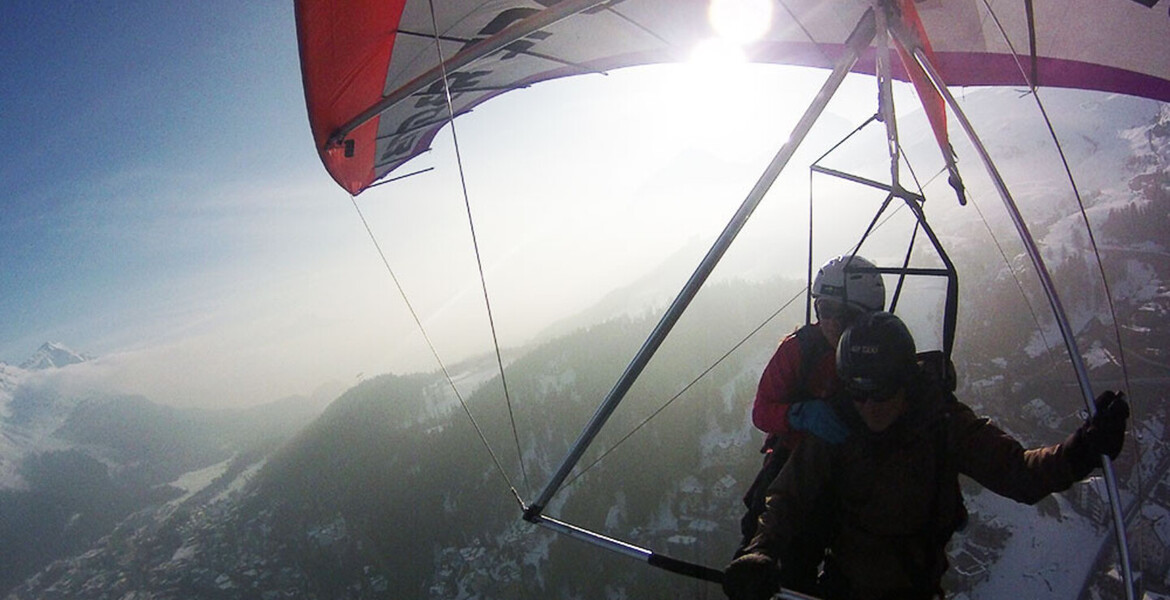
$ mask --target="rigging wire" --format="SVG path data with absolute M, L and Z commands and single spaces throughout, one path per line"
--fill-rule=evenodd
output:
M 781 6 L 788 15 L 792 22 L 801 30 L 804 35 L 816 48 L 825 62 L 823 66 L 831 67 L 835 62 L 833 58 L 829 56 L 825 49 L 806 26 L 795 12 L 787 4 L 784 0 L 777 0 L 777 4 Z
M 1125 390 L 1131 390 L 1131 385 L 1120 332 L 1120 326 L 1108 279 L 1083 199 L 1060 140 L 1038 92 L 1038 83 L 1036 76 L 1035 37 L 1030 37 L 1032 62 L 1032 78 L 1024 67 L 1016 50 L 998 17 L 987 0 L 982 1 L 994 21 L 1020 70 L 1039 109 L 1060 157 L 1083 220 L 1100 274 L 1112 320 L 1118 351 L 1118 359 L 1121 368 Z M 1122 565 L 1127 598 L 1131 598 L 1142 590 L 1135 590 L 1126 555 L 1126 525 L 1119 508 L 1115 506 L 1114 511 L 1116 531 L 1120 547 L 1118 551 Z M 1143 481 L 1141 475 L 1143 453 L 1139 436 L 1136 450 L 1138 467 L 1137 472 L 1137 496 L 1139 503 L 1143 493 Z M 1034 29 L 1031 25 L 1032 13 L 1032 2 L 1027 3 L 1030 36 L 1034 35 Z M 1113 476 L 1107 469 L 1106 478 L 1107 486 Z M 1139 552 L 1139 560 L 1144 560 L 1143 553 Z M 1136 413 L 1138 404 L 1133 402 Z M 1138 581 L 1137 587 L 1144 587 Z
M 1038 85 L 1034 77 L 1029 77 L 1018 55 L 997 15 L 984 0 L 984 4 L 995 22 L 1008 46 L 1017 65 L 1028 84 L 1030 93 L 1037 105 L 1050 136 L 1054 143 L 1081 215 L 1102 281 L 1113 325 L 1118 351 L 1118 357 L 1126 389 L 1130 388 L 1130 380 L 1121 337 L 1120 326 L 1113 297 L 1094 232 L 1087 214 L 1087 209 L 1062 144 L 1039 94 Z
M 988 234 L 991 238 L 1014 281 L 1040 335 L 1046 351 L 1052 351 L 1053 345 L 1048 341 L 1033 304 L 1024 289 L 1018 274 L 1012 266 L 1004 248 L 994 232 L 975 199 L 976 195 L 969 193 L 968 199 L 974 207 Z
M 807 285 L 765 319 L 680 390 L 587 465 L 566 481 L 565 486 L 571 485 L 586 473 L 598 465 L 605 458 L 644 427 L 734 353 L 799 298 L 807 295 L 811 282 L 811 245 L 810 247 L 809 272 Z M 878 219 L 885 208 L 879 212 L 867 233 L 878 230 L 906 208 L 906 204 L 897 204 L 884 218 Z M 814 162 L 818 162 L 830 154 L 851 137 L 877 119 L 875 114 L 857 127 Z M 924 185 L 920 182 L 904 152 L 902 155 L 921 196 Z M 948 171 L 944 168 L 929 179 L 925 185 L 929 185 L 942 174 Z M 810 169 L 810 213 L 812 208 L 812 179 L 815 172 Z M 854 247 L 851 252 L 856 253 L 859 247 Z M 806 313 L 806 325 L 809 318 Z
M 1132 391 L 1120 326 L 1110 285 L 1092 226 L 1089 220 L 1083 199 L 1070 167 L 1066 154 L 1036 87 L 1032 85 L 1031 94 L 1035 100 L 1061 160 L 1079 209 L 1101 279 L 1111 317 L 1118 353 L 1118 362 L 1122 372 L 1122 381 L 1127 394 Z M 1139 467 L 1136 471 L 1137 498 L 1142 498 L 1144 485 L 1141 467 L 1143 453 L 1140 435 L 1136 435 L 1138 442 L 1136 448 Z M 1136 414 L 1140 405 L 1137 398 L 1131 395 L 1130 400 Z M 1143 568 L 1144 554 L 1139 551 L 1139 569 Z M 1138 528 L 1139 550 L 1142 546 L 1140 537 L 1144 534 L 1143 530 Z M 1139 587 L 1138 593 L 1142 594 L 1143 579 L 1136 582 Z
M 440 368 L 448 384 L 471 421 L 472 425 L 484 444 L 491 458 L 516 499 L 522 504 L 522 500 L 504 470 L 500 461 L 488 442 L 481 428 L 471 412 L 468 405 L 455 384 L 454 380 L 444 362 L 439 355 L 422 322 L 395 273 L 354 196 L 350 195 L 350 199 L 375 248 L 425 342 Z
M 434 0 L 429 0 L 430 13 L 434 35 L 435 48 L 442 76 L 444 95 L 449 117 L 454 152 L 475 255 L 482 290 L 493 342 L 494 350 L 522 476 L 526 487 L 530 488 L 527 471 L 525 465 L 506 377 L 493 313 L 488 292 L 483 264 L 474 222 L 455 124 L 455 116 L 446 66 L 440 42 L 434 4 Z M 481 431 L 481 438 L 484 444 L 489 444 Z M 520 498 L 513 486 L 512 492 Z M 497 460 L 497 468 L 502 468 Z M 522 499 L 519 503 L 524 506 Z
M 1108 277 L 1105 270 L 1096 237 L 1087 214 L 1087 210 L 1070 166 L 1065 152 L 1045 107 L 1040 98 L 1037 90 L 1033 88 L 1031 93 L 1037 104 L 1060 157 L 1081 214 L 1102 282 L 1113 325 L 1119 355 L 1118 358 L 1127 390 L 1130 382 L 1124 348 L 1121 337 L 1120 327 Z
M 807 287 L 798 292 L 734 345 L 663 404 L 644 419 L 587 465 L 566 481 L 565 487 L 571 485 L 586 473 L 595 467 L 605 458 L 644 427 L 724 361 L 728 358 L 772 321 L 807 291 Z

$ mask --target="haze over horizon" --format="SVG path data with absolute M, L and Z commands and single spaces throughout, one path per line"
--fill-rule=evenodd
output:
M 469 205 L 501 348 L 515 347 L 675 257 L 694 267 L 744 198 L 828 73 L 822 70 L 766 65 L 692 63 L 623 69 L 601 76 L 571 77 L 504 94 L 457 121 L 461 174 L 448 127 L 409 169 L 435 169 L 367 192 L 353 202 L 327 175 L 314 150 L 305 112 L 291 4 L 229 5 L 90 4 L 51 9 L 28 1 L 0 6 L 7 33 L 0 41 L 0 103 L 11 141 L 0 152 L 1 211 L 0 361 L 17 365 L 50 340 L 100 358 L 86 369 L 108 386 L 177 406 L 242 406 L 310 392 L 325 381 L 354 382 L 359 374 L 430 371 L 438 366 L 411 314 L 412 309 L 444 363 L 492 352 L 493 344 L 468 221 Z M 871 78 L 851 75 L 785 173 L 712 277 L 806 276 L 808 175 L 805 164 L 874 113 L 876 88 Z M 848 250 L 872 213 L 833 201 L 834 228 L 819 234 L 813 263 Z M 921 112 L 911 87 L 896 84 L 899 116 Z M 868 152 L 848 162 L 889 176 L 884 154 Z M 906 142 L 933 144 L 926 128 L 899 122 Z M 837 185 L 818 183 L 818 193 L 847 195 Z M 965 177 L 979 176 L 974 160 L 966 161 Z
M 4 182 L 0 361 L 17 365 L 50 340 L 97 357 L 111 381 L 164 403 L 180 405 L 241 405 L 308 392 L 325 380 L 353 381 L 357 373 L 430 370 L 437 366 L 346 194 L 334 185 L 316 157 L 306 119 L 291 4 L 227 5 L 86 4 L 64 8 L 17 1 L 0 8 L 7 33 L 0 42 L 0 96 L 10 141 L 0 153 L 0 181 Z M 580 310 L 686 247 L 706 248 L 796 118 L 788 106 L 803 107 L 825 72 L 765 67 L 755 72 L 760 93 L 738 100 L 733 110 L 685 65 L 637 69 L 558 81 L 507 94 L 457 122 L 467 182 L 502 346 L 517 345 L 556 320 Z M 446 130 L 416 167 L 437 170 L 361 195 L 360 206 L 401 285 L 444 361 L 491 351 L 492 346 L 449 134 Z M 870 103 L 868 94 L 840 104 Z M 720 113 L 719 122 L 692 116 Z

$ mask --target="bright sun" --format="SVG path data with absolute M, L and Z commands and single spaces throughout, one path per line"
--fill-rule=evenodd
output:
M 773 9 L 771 0 L 711 0 L 708 12 L 708 18 L 717 35 L 721 38 L 735 44 L 747 44 L 760 39 L 770 29 Z
M 745 47 L 762 38 L 772 26 L 772 0 L 710 0 L 708 18 L 714 35 L 694 46 L 687 62 L 664 71 L 669 100 L 658 107 L 658 115 L 677 129 L 675 135 L 690 137 L 692 142 L 712 148 L 721 147 L 732 132 L 752 128 L 755 116 L 759 114 L 758 108 L 752 105 L 761 95 L 754 93 L 759 83 L 759 73 L 749 61 Z M 771 105 L 779 104 L 773 95 Z

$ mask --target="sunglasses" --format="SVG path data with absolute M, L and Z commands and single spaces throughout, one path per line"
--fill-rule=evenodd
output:
M 863 386 L 853 385 L 847 385 L 845 390 L 853 402 L 860 403 L 868 402 L 879 403 L 884 403 L 896 397 L 901 387 L 875 387 L 868 385 Z
M 844 323 L 848 323 L 854 320 L 861 314 L 858 310 L 843 303 L 830 301 L 819 299 L 815 305 L 818 319 L 824 319 L 833 320 Z

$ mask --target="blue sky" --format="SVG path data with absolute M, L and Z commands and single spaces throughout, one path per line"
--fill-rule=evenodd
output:
M 44 341 L 60 341 L 84 353 L 105 355 L 172 342 L 229 309 L 236 310 L 246 290 L 267 287 L 315 258 L 314 236 L 328 243 L 330 216 L 353 218 L 299 185 L 306 180 L 327 189 L 309 137 L 300 84 L 292 6 L 289 2 L 137 2 L 49 3 L 16 1 L 0 5 L 0 106 L 6 139 L 0 160 L 0 316 L 0 360 L 18 365 Z
M 312 166 L 312 149 L 304 146 L 305 117 L 301 104 L 291 9 L 289 3 L 190 3 L 122 2 L 68 3 L 8 2 L 0 10 L 5 32 L 0 38 L 0 106 L 7 138 L 0 165 L 3 188 L 3 238 L 0 271 L 4 273 L 0 360 L 17 362 L 37 347 L 39 337 L 70 338 L 107 328 L 107 334 L 129 326 L 123 322 L 92 323 L 92 313 L 115 311 L 150 298 L 151 289 L 193 269 L 257 251 L 254 240 L 212 229 L 218 219 L 237 219 L 243 207 L 223 205 L 208 197 L 218 188 L 262 181 Z M 97 353 L 109 348 L 79 348 Z

